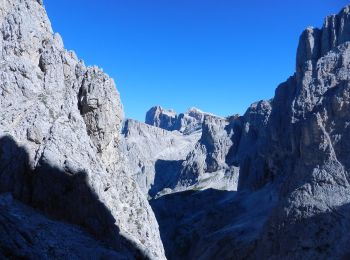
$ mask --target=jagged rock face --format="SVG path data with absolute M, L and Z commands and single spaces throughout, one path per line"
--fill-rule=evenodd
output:
M 182 162 L 186 159 L 187 154 L 193 149 L 200 136 L 200 132 L 194 133 L 190 135 L 184 135 L 177 131 L 167 131 L 163 129 L 145 124 L 134 120 L 128 119 L 125 123 L 122 133 L 123 136 L 122 141 L 124 152 L 128 160 L 128 171 L 136 181 L 146 195 L 154 196 L 165 189 L 169 191 L 174 189 L 179 181 L 179 173 Z
M 87 127 L 88 134 L 92 139 L 94 143 L 98 148 L 100 152 L 103 151 L 117 134 L 119 130 L 123 116 L 123 111 L 118 92 L 115 91 L 115 85 L 112 79 L 111 79 L 97 68 L 88 68 L 84 78 L 80 89 L 79 98 L 80 98 L 79 103 L 80 110 Z M 110 108 L 116 109 L 114 111 Z
M 185 162 L 183 163 L 180 176 L 181 176 L 181 184 L 184 186 L 191 186 L 200 183 L 199 187 L 206 188 L 214 188 L 226 190 L 236 190 L 237 187 L 239 168 L 232 164 L 227 164 L 226 158 L 234 142 L 233 138 L 235 131 L 240 132 L 239 128 L 233 127 L 234 123 L 231 124 L 228 119 L 225 119 L 206 115 L 203 121 L 201 138 L 194 149 L 187 157 Z
M 285 127 L 274 125 L 274 132 L 283 137 L 282 147 L 275 143 L 274 147 L 281 153 L 270 161 L 274 168 L 274 174 L 278 179 L 283 178 L 280 204 L 275 210 L 266 228 L 259 250 L 266 255 L 278 258 L 282 256 L 315 258 L 324 257 L 345 257 L 349 253 L 347 244 L 349 227 L 348 216 L 350 212 L 348 206 L 350 198 L 349 187 L 349 167 L 348 148 L 349 133 L 347 125 L 349 121 L 349 62 L 341 63 L 349 57 L 349 43 L 345 43 L 332 51 L 318 61 L 313 71 L 304 71 L 303 79 L 312 79 L 312 84 L 304 84 L 307 81 L 297 82 L 296 87 L 302 88 L 301 94 L 305 93 L 309 88 L 320 89 L 321 95 L 316 91 L 310 92 L 310 100 L 305 102 L 306 107 L 299 113 L 300 107 L 295 108 L 291 105 L 290 109 L 296 111 L 289 119 L 293 122 Z M 293 100 L 301 100 L 300 96 L 296 95 Z M 283 164 L 279 163 L 288 157 Z M 289 144 L 285 141 L 289 140 Z M 287 162 L 288 166 L 284 166 Z
M 241 132 L 237 131 L 238 135 L 234 135 L 236 145 L 232 146 L 228 156 L 227 160 L 240 167 L 238 190 L 250 189 L 254 189 L 262 186 L 269 182 L 271 176 L 269 171 L 267 171 L 267 164 L 260 155 L 268 146 L 268 136 L 269 132 L 268 128 L 268 124 L 272 110 L 270 101 L 261 101 L 251 105 L 246 112 L 244 116 L 240 118 L 241 124 Z
M 300 258 L 316 259 L 329 258 L 344 259 L 349 257 L 348 236 L 350 222 L 348 221 L 350 196 L 349 189 L 349 134 L 348 127 L 350 116 L 349 112 L 350 74 L 350 48 L 348 31 L 350 27 L 348 23 L 349 7 L 345 7 L 338 15 L 326 18 L 323 30 L 307 29 L 301 37 L 297 57 L 297 73 L 286 82 L 280 85 L 272 102 L 272 108 L 267 127 L 268 134 L 265 143 L 256 151 L 260 154 L 255 157 L 255 164 L 265 170 L 258 174 L 253 171 L 246 171 L 241 177 L 250 181 L 242 181 L 242 189 L 256 190 L 271 182 L 279 192 L 279 202 L 270 217 L 257 244 L 256 255 L 265 258 L 275 259 L 286 258 Z
M 17 199 L 42 211 L 45 217 L 5 195 L 0 195 L 0 234 L 0 256 L 11 256 L 12 251 L 19 250 L 15 257 L 27 253 L 35 258 L 40 250 L 50 255 L 52 246 L 45 243 L 38 245 L 36 239 L 25 233 L 35 231 L 55 240 L 57 252 L 63 257 L 61 247 L 80 245 L 95 249 L 91 256 L 119 257 L 119 253 L 128 258 L 143 256 L 156 259 L 165 259 L 155 218 L 142 192 L 154 198 L 151 202 L 159 221 L 163 239 L 169 259 L 211 259 L 216 258 L 257 259 L 305 258 L 310 259 L 349 259 L 350 203 L 350 142 L 350 26 L 349 22 L 350 8 L 346 7 L 338 15 L 327 17 L 322 29 L 307 28 L 301 36 L 296 59 L 296 74 L 278 87 L 273 100 L 254 103 L 243 116 L 219 118 L 194 109 L 181 115 L 155 107 L 147 113 L 146 124 L 127 119 L 120 138 L 118 133 L 123 115 L 118 93 L 112 80 L 98 68 L 86 68 L 74 53 L 64 50 L 62 40 L 58 34 L 53 34 L 41 1 L 27 0 L 13 0 L 0 2 L 0 104 L 1 108 L 0 133 L 0 192 L 9 192 Z M 47 216 L 79 225 L 104 242 L 113 249 L 106 249 L 104 244 L 95 241 L 78 228 L 47 219 Z M 71 244 L 60 240 L 64 235 L 69 237 L 73 232 L 78 232 Z M 73 250 L 73 256 L 83 257 L 91 251 L 81 253 Z M 38 226 L 43 223 L 49 227 L 44 230 Z M 28 246 L 34 238 L 35 247 Z M 57 232 L 57 238 L 53 237 L 51 232 Z M 12 228 L 8 233 L 7 224 Z M 17 243 L 9 243 L 10 238 Z
M 171 110 L 165 110 L 159 106 L 155 106 L 150 109 L 146 114 L 146 118 L 145 123 L 154 126 L 170 131 L 174 131 L 176 130 L 182 133 L 186 134 L 190 134 L 196 131 L 201 130 L 202 124 L 206 115 L 210 115 L 214 117 L 214 115 L 204 112 L 196 108 L 191 108 L 186 112 L 178 115 L 175 111 Z
M 239 168 L 231 164 L 227 164 L 226 159 L 233 141 L 230 137 L 234 136 L 233 125 L 231 128 L 229 120 L 204 113 L 196 109 L 190 109 L 189 112 L 182 114 L 177 119 L 187 123 L 182 125 L 182 129 L 188 129 L 185 131 L 170 131 L 157 127 L 135 121 L 130 119 L 126 121 L 122 132 L 123 136 L 122 141 L 127 160 L 128 170 L 145 193 L 151 197 L 158 197 L 167 194 L 188 190 L 213 188 L 227 190 L 237 190 Z M 155 107 L 155 111 L 164 111 L 159 108 Z M 159 119 L 153 122 L 160 122 Z M 158 119 L 162 117 L 158 115 Z
M 167 130 L 171 131 L 176 130 L 177 126 L 177 113 L 172 110 L 165 110 L 159 106 L 155 106 L 150 109 L 146 114 L 146 116 L 145 123 L 154 126 Z
M 266 138 L 267 133 L 266 127 L 271 111 L 271 104 L 267 101 L 261 101 L 252 105 L 247 111 L 244 116 L 234 116 L 227 118 L 222 118 L 210 115 L 205 115 L 203 119 L 201 137 L 192 151 L 187 156 L 180 169 L 179 182 L 181 187 L 201 189 L 212 188 L 223 190 L 237 190 L 239 174 L 244 175 L 244 171 L 251 172 L 254 165 L 250 163 L 250 157 L 256 156 L 257 147 L 262 147 Z M 242 187 L 243 178 L 240 177 Z M 243 169 L 239 168 L 243 165 Z
M 266 127 L 271 110 L 271 104 L 267 101 L 261 101 L 252 105 L 243 117 L 236 115 L 225 119 L 193 108 L 178 116 L 172 111 L 167 112 L 159 107 L 152 108 L 147 114 L 146 118 L 153 118 L 147 122 L 156 126 L 150 126 L 131 120 L 127 120 L 123 132 L 123 146 L 128 159 L 128 170 L 146 194 L 156 197 L 166 194 L 188 190 L 213 188 L 223 190 L 237 190 L 240 165 L 245 165 L 244 171 L 250 172 L 254 165 L 250 163 L 250 157 L 254 157 L 258 146 L 266 139 Z M 161 128 L 170 122 L 174 127 L 176 119 L 180 123 L 177 131 L 166 131 Z
M 296 69 L 297 73 L 302 72 L 304 65 L 309 66 L 309 62 L 317 62 L 318 59 L 324 56 L 328 52 L 334 48 L 350 40 L 350 31 L 349 6 L 347 6 L 337 15 L 332 15 L 326 18 L 323 25 L 322 29 L 308 27 L 301 35 L 299 44 L 297 52 L 297 60 Z
M 82 226 L 96 237 L 109 243 L 113 248 L 130 255 L 164 259 L 164 254 L 156 220 L 152 211 L 137 185 L 125 172 L 118 133 L 123 115 L 120 99 L 112 79 L 96 67 L 86 68 L 73 52 L 64 49 L 61 37 L 53 32 L 41 1 L 29 0 L 14 0 L 0 2 L 0 104 L 1 110 L 0 133 L 0 192 L 11 192 L 16 199 L 40 209 L 49 216 Z
M 186 113 L 182 113 L 178 115 L 179 124 L 178 122 L 179 127 L 179 131 L 185 134 L 189 134 L 191 133 L 202 129 L 202 125 L 206 116 L 211 116 L 217 118 L 221 118 L 202 111 L 196 108 L 190 108 Z
M 255 180 L 249 173 L 254 172 L 253 176 L 259 176 L 261 163 L 255 166 L 254 161 L 259 162 L 259 150 L 266 145 L 265 141 L 268 135 L 267 128 L 272 108 L 270 101 L 261 101 L 251 105 L 243 116 L 233 116 L 225 119 L 211 116 L 205 116 L 202 127 L 202 134 L 194 149 L 187 156 L 180 169 L 179 181 L 177 193 L 169 192 L 165 196 L 153 198 L 150 202 L 160 224 L 161 234 L 168 259 L 207 259 L 222 258 L 245 259 L 253 256 L 256 242 L 272 210 L 276 205 L 278 197 L 276 191 L 273 186 L 259 184 L 262 188 L 254 192 L 242 188 L 247 184 Z M 242 191 L 237 191 L 238 179 L 239 178 Z M 265 184 L 269 183 L 270 179 L 265 176 Z M 243 172 L 248 178 L 240 177 Z

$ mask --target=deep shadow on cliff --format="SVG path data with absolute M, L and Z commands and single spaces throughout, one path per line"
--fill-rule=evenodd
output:
M 291 211 L 290 216 L 281 214 L 287 202 L 282 201 L 273 187 L 268 186 L 256 192 L 232 192 L 209 189 L 201 191 L 189 191 L 170 194 L 150 201 L 159 223 L 161 236 L 168 260 L 188 259 L 314 259 L 340 259 L 350 259 L 350 249 L 348 249 L 348 232 L 350 228 L 350 204 L 345 204 L 338 207 L 334 207 L 325 212 L 316 213 L 306 210 L 307 204 Z M 294 211 L 304 215 L 302 219 Z
M 193 191 L 187 191 L 166 195 L 150 201 L 152 207 L 159 223 L 161 236 L 166 253 L 167 259 L 225 259 L 233 256 L 242 258 L 247 257 L 252 253 L 251 249 L 254 247 L 260 231 L 276 202 L 276 197 L 274 191 L 269 186 L 260 191 L 252 194 L 244 192 L 225 191 L 212 189 Z
M 204 191 L 189 191 L 170 194 L 159 198 L 155 200 L 151 200 L 150 203 L 155 213 L 160 226 L 160 230 L 161 236 L 166 253 L 167 259 L 188 259 L 188 257 L 205 232 L 209 232 L 208 224 L 206 228 L 205 222 L 217 215 L 218 209 L 215 202 L 219 199 L 229 195 L 234 196 L 234 192 L 210 190 L 206 190 Z M 223 221 L 219 221 L 218 225 L 223 224 Z M 230 211 L 236 210 L 231 208 Z M 225 218 L 226 214 L 221 217 Z
M 128 257 L 108 247 L 103 243 L 95 239 L 89 234 L 77 226 L 62 222 L 49 219 L 38 211 L 14 199 L 10 193 L 2 193 L 0 196 L 0 259 L 128 259 Z
M 285 216 L 283 220 L 276 221 L 274 217 L 282 208 L 277 208 L 273 214 L 272 218 L 267 223 L 271 228 L 261 236 L 254 250 L 254 256 L 258 256 L 261 259 L 350 259 L 349 237 L 350 223 L 350 204 L 348 203 L 331 209 L 325 212 L 314 213 L 310 212 L 304 212 L 304 219 L 295 218 L 293 209 L 290 216 Z
M 122 253 L 128 258 L 136 258 L 140 259 L 144 258 L 141 252 L 126 239 L 119 235 L 119 229 L 115 224 L 116 221 L 107 207 L 100 201 L 95 193 L 87 182 L 87 174 L 83 171 L 75 172 L 71 172 L 65 169 L 60 169 L 46 162 L 39 160 L 37 165 L 33 167 L 29 166 L 29 156 L 25 149 L 17 144 L 10 136 L 5 136 L 0 139 L 0 192 L 3 193 L 7 192 L 12 194 L 14 198 L 26 204 L 39 211 L 51 219 L 66 222 L 80 226 L 106 245 Z M 6 223 L 0 223 L 2 225 L 6 225 Z M 8 249 L 6 254 L 10 254 Z
M 149 195 L 152 197 L 156 196 L 158 192 L 159 192 L 166 188 L 173 189 L 176 185 L 179 178 L 181 168 L 183 161 L 184 160 L 164 160 L 160 159 L 156 161 L 155 166 L 155 176 L 154 183 L 149 191 Z

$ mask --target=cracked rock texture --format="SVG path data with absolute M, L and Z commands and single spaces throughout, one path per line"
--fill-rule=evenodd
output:
M 292 258 L 325 259 L 329 258 L 340 259 L 348 259 L 350 251 L 348 247 L 350 222 L 349 217 L 350 188 L 349 162 L 350 82 L 350 41 L 349 7 L 345 7 L 338 15 L 326 18 L 323 28 L 311 37 L 309 28 L 301 35 L 297 57 L 297 71 L 295 75 L 277 88 L 275 97 L 272 103 L 272 110 L 268 126 L 268 136 L 266 149 L 261 149 L 261 156 L 266 164 L 266 170 L 265 181 L 271 182 L 278 187 L 280 195 L 279 203 L 272 213 L 263 231 L 262 236 L 257 246 L 257 255 L 277 259 L 284 257 Z M 246 188 L 260 187 L 262 175 L 251 176 L 251 182 Z M 306 46 L 307 51 L 304 59 L 299 58 Z
M 197 132 L 190 135 L 184 135 L 177 131 L 169 131 L 142 123 L 134 120 L 128 119 L 125 123 L 122 133 L 122 142 L 125 154 L 128 160 L 128 171 L 136 181 L 145 194 L 152 197 L 156 195 L 160 192 L 172 191 L 176 186 L 179 180 L 179 176 L 178 172 L 187 155 L 193 148 L 200 137 L 201 133 Z
M 199 188 L 213 188 L 225 190 L 236 190 L 238 180 L 239 168 L 232 164 L 228 164 L 226 158 L 229 152 L 231 146 L 233 146 L 234 141 L 232 138 L 237 130 L 234 125 L 236 120 L 235 116 L 231 123 L 229 119 L 225 119 L 208 115 L 204 117 L 202 125 L 202 134 L 194 149 L 189 153 L 180 171 L 180 181 L 183 186 L 190 186 L 195 185 Z
M 146 114 L 146 118 L 145 123 L 154 126 L 170 131 L 174 131 L 176 130 L 182 133 L 186 134 L 190 134 L 201 129 L 202 124 L 204 120 L 205 116 L 210 115 L 215 116 L 213 115 L 202 111 L 196 108 L 192 107 L 188 111 L 184 113 L 178 114 L 173 110 L 166 110 L 159 106 L 155 106 L 150 109 Z
M 52 31 L 51 26 L 41 1 L 31 0 L 2 0 L 0 4 L 0 106 L 1 110 L 0 131 L 0 192 L 9 192 L 18 200 L 39 210 L 49 217 L 78 225 L 86 229 L 96 238 L 105 242 L 112 248 L 132 257 L 142 256 L 155 259 L 164 259 L 164 252 L 156 220 L 150 206 L 135 182 L 126 173 L 124 167 L 124 158 L 120 150 L 119 132 L 123 115 L 123 111 L 119 96 L 112 79 L 97 67 L 86 67 L 82 61 L 78 59 L 74 52 L 65 50 L 60 36 Z

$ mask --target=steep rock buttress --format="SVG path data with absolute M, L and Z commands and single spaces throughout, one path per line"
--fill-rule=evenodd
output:
M 123 157 L 119 149 L 119 130 L 123 116 L 123 111 L 118 93 L 113 80 L 96 67 L 87 68 L 74 52 L 65 50 L 61 37 L 53 32 L 41 1 L 29 0 L 2 0 L 0 4 L 0 104 L 1 111 L 0 130 L 0 192 L 10 192 L 17 199 L 44 212 L 47 216 L 79 225 L 110 246 L 130 257 L 141 256 L 158 259 L 164 259 L 164 252 L 155 217 L 147 201 L 134 181 L 128 177 L 123 168 Z

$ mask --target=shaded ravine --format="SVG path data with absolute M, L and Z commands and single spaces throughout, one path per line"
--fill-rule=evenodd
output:
M 276 192 L 271 187 L 267 187 L 259 192 L 249 194 L 246 192 L 224 191 L 210 189 L 199 191 L 187 191 L 166 195 L 150 201 L 151 206 L 155 213 L 160 225 L 160 230 L 167 258 L 170 260 L 175 259 L 224 259 L 233 257 L 243 259 L 251 255 L 259 233 L 262 227 L 268 218 L 272 208 L 276 205 L 277 201 Z

